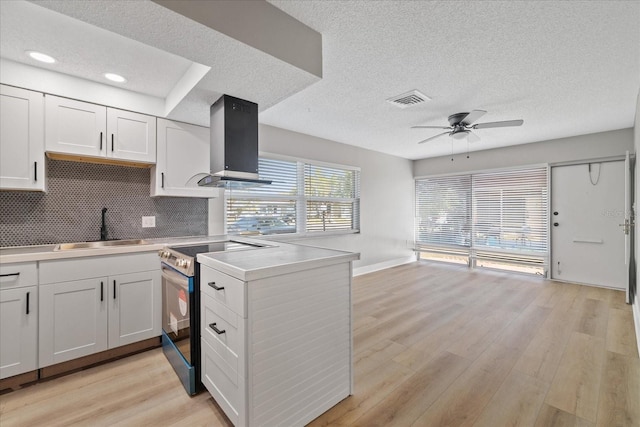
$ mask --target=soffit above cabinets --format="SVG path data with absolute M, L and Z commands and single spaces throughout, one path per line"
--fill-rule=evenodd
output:
M 208 126 L 209 122 L 209 106 L 224 93 L 257 102 L 262 110 L 321 79 L 321 72 L 311 72 L 293 61 L 293 65 L 264 46 L 257 48 L 226 34 L 200 23 L 174 11 L 155 2 L 144 0 L 129 1 L 109 0 L 80 1 L 55 0 L 51 1 L 19 1 L 3 2 L 0 12 L 0 70 L 3 83 L 77 99 Z M 277 23 L 274 19 L 289 20 L 319 46 L 314 49 L 321 65 L 321 35 L 264 1 L 267 12 L 266 28 Z M 54 64 L 41 64 L 25 55 L 26 50 L 43 51 L 59 60 Z M 103 77 L 106 72 L 118 73 L 128 79 L 125 84 L 111 83 Z M 222 10 L 230 20 L 242 24 L 244 18 L 232 15 L 241 11 Z M 218 7 L 215 2 L 207 2 L 215 14 Z

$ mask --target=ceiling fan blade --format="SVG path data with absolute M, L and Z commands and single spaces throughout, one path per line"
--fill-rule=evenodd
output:
M 446 132 L 439 134 L 421 141 L 417 143 L 420 144 L 430 141 L 439 137 L 445 135 L 449 134 L 451 132 Z
M 507 121 L 491 122 L 476 124 L 470 127 L 474 129 L 493 128 L 503 127 L 520 126 L 523 124 L 524 120 L 511 120 Z
M 480 141 L 480 139 L 477 135 L 472 132 L 469 131 L 467 135 L 467 141 L 470 143 L 474 143 Z
M 452 129 L 451 127 L 435 126 L 413 126 L 410 128 L 415 129 Z
M 487 111 L 481 110 L 474 110 L 469 113 L 462 119 L 460 123 L 466 125 L 464 126 L 468 126 L 470 125 L 477 120 L 487 113 Z

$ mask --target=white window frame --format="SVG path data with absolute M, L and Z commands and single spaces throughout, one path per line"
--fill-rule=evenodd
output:
M 297 163 L 297 196 L 290 198 L 296 202 L 296 233 L 290 233 L 259 235 L 259 239 L 276 239 L 281 241 L 292 240 L 298 240 L 302 238 L 319 237 L 324 237 L 338 235 L 359 234 L 361 229 L 360 216 L 360 188 L 361 168 L 354 166 L 320 161 L 297 157 L 267 153 L 268 152 L 259 152 L 259 158 L 292 162 Z M 358 172 L 358 176 L 356 180 L 355 192 L 356 197 L 352 198 L 305 197 L 305 164 Z M 358 225 L 357 229 L 343 230 L 313 231 L 306 231 L 307 223 L 306 201 L 325 201 L 327 200 L 338 202 L 354 202 L 358 204 L 356 221 L 354 223 Z M 224 191 L 224 228 L 226 233 L 228 231 L 227 216 L 227 209 L 229 198 L 229 191 Z M 266 195 L 255 195 L 251 198 L 255 200 L 277 200 L 283 198 Z
M 460 255 L 468 257 L 468 265 L 471 269 L 476 266 L 478 259 L 490 259 L 494 257 L 498 260 L 511 256 L 513 264 L 534 265 L 542 265 L 544 272 L 544 276 L 547 277 L 550 254 L 550 231 L 547 223 L 546 250 L 543 252 L 528 253 L 525 251 L 515 252 L 497 248 L 490 248 L 475 247 L 473 239 L 473 231 L 470 246 L 423 244 L 417 241 L 414 245 L 416 252 L 438 252 L 444 254 Z M 548 223 L 551 190 L 550 181 L 550 164 L 535 164 L 514 167 L 480 170 L 414 177 L 414 192 L 418 180 L 449 177 L 466 176 L 471 176 L 471 197 L 469 201 L 473 207 L 474 202 L 473 185 L 473 176 L 483 174 L 524 171 L 534 169 L 546 169 L 547 180 L 547 199 L 546 214 Z M 417 196 L 414 201 L 414 213 L 417 213 L 418 201 Z M 472 211 L 470 219 L 473 226 L 474 218 Z M 413 230 L 415 234 L 416 223 Z

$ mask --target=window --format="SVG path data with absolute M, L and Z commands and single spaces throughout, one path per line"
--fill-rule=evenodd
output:
M 272 184 L 243 190 L 231 190 L 226 192 L 226 209 L 227 231 L 231 234 L 272 234 L 339 231 L 359 231 L 359 170 L 354 168 L 329 166 L 301 161 L 259 158 L 259 178 L 272 180 Z
M 420 179 L 416 180 L 416 246 L 421 252 L 421 258 L 465 262 L 471 265 L 531 272 L 543 274 L 546 268 L 548 247 L 548 206 L 547 167 L 533 169 Z
M 471 176 L 452 176 L 423 179 L 416 181 L 416 243 L 420 246 L 440 246 L 444 245 L 470 247 L 471 201 Z
M 358 197 L 359 189 L 359 172 L 355 170 L 348 170 L 310 164 L 304 164 L 304 194 L 306 201 L 306 231 L 311 232 L 333 230 L 359 230 L 359 201 Z

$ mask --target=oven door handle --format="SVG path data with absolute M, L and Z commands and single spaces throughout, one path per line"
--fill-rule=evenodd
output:
M 161 271 L 162 277 L 171 282 L 176 283 L 180 285 L 185 288 L 189 288 L 189 282 L 188 278 L 166 267 L 161 267 Z

